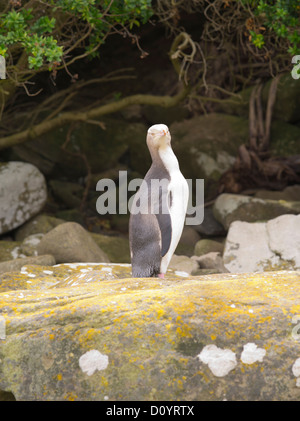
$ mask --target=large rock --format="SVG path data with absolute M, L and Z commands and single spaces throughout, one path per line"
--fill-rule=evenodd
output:
M 300 86 L 299 81 L 292 78 L 290 72 L 281 76 L 276 93 L 276 98 L 273 111 L 273 119 L 293 123 L 299 122 L 299 106 Z M 249 100 L 253 87 L 249 87 L 239 93 L 240 101 L 238 98 L 234 101 L 225 102 L 217 104 L 217 109 L 221 110 L 224 112 L 247 117 L 249 114 Z M 269 95 L 269 91 L 272 80 L 271 78 L 269 81 L 265 83 L 262 92 L 262 103 L 266 110 Z
M 16 230 L 15 237 L 17 241 L 22 241 L 26 238 L 31 235 L 38 234 L 46 234 L 58 225 L 67 222 L 63 220 L 49 215 L 43 214 L 39 214 L 27 222 Z
M 130 253 L 129 242 L 128 238 L 123 237 L 119 236 L 112 236 L 95 233 L 89 233 L 95 242 L 106 254 L 111 262 L 118 263 L 130 263 Z
M 39 256 L 19 258 L 12 260 L 1 262 L 0 263 L 0 274 L 8 272 L 19 271 L 23 267 L 27 265 L 28 265 L 51 266 L 56 264 L 55 258 L 51 255 L 42 255 L 40 256 Z
M 0 240 L 0 262 L 14 259 L 19 258 L 26 257 L 26 255 L 22 252 L 21 247 L 22 242 L 12 241 L 6 241 L 2 240 L 1 242 Z
M 214 204 L 213 211 L 215 217 L 224 227 L 227 231 L 232 222 L 237 220 L 241 221 L 252 222 L 269 220 L 284 214 L 300 214 L 300 200 L 291 202 L 280 200 L 281 201 L 256 198 L 248 196 L 224 193 L 224 194 L 219 195 Z
M 217 273 L 223 273 L 230 272 L 225 268 L 224 264 L 223 259 L 220 252 L 209 252 L 209 253 L 199 256 L 195 256 L 193 257 L 198 263 L 201 269 L 214 269 L 216 274 Z
M 44 235 L 37 247 L 38 255 L 46 254 L 50 254 L 54 256 L 57 263 L 78 262 L 108 262 L 109 260 L 105 252 L 101 250 L 88 232 L 80 225 L 74 222 L 68 222 L 59 225 Z
M 290 185 L 292 186 L 288 186 L 281 191 L 259 190 L 253 195 L 257 198 L 276 200 L 295 201 L 299 201 L 300 199 L 300 185 Z
M 195 244 L 194 253 L 195 256 L 201 256 L 211 252 L 218 252 L 223 253 L 224 246 L 221 242 L 210 239 L 201 239 Z
M 191 257 L 193 254 L 195 245 L 200 239 L 201 238 L 197 231 L 192 227 L 190 226 L 184 226 L 180 239 L 175 251 L 175 254 L 179 255 L 183 255 Z
M 205 236 L 211 237 L 212 236 L 222 236 L 226 234 L 226 231 L 225 231 L 223 226 L 214 217 L 212 208 L 205 208 L 204 211 L 204 219 L 202 223 L 194 226 L 194 229 L 201 234 Z
M 7 273 L 1 276 L 0 289 L 1 334 L 0 347 L 0 394 L 5 398 L 20 400 L 96 400 L 115 401 L 144 401 L 255 400 L 300 400 L 299 344 L 300 274 L 292 271 L 242 275 L 223 274 L 198 277 L 178 277 L 169 272 L 165 280 L 154 278 L 130 279 L 130 266 L 73 264 L 50 267 L 27 266 L 23 273 Z
M 199 266 L 196 260 L 194 260 L 184 255 L 178 255 L 174 254 L 171 259 L 169 266 L 169 268 L 174 270 L 176 274 L 181 273 L 182 275 L 185 274 L 187 276 L 191 274 L 195 274 L 193 273 L 198 270 Z
M 112 118 L 103 117 L 99 125 L 95 124 L 81 123 L 72 130 L 71 139 L 66 149 L 62 150 L 69 128 L 68 126 L 62 127 L 48 133 L 23 145 L 14 146 L 14 151 L 21 159 L 32 163 L 44 171 L 45 174 L 57 178 L 63 176 L 71 178 L 87 176 L 87 169 L 85 159 L 87 160 L 91 173 L 98 173 L 116 166 L 119 160 L 128 150 L 130 141 L 137 141 L 137 145 L 145 141 L 147 127 L 140 123 L 130 123 Z
M 197 116 L 185 121 L 176 122 L 170 125 L 170 130 L 172 137 L 172 144 L 179 161 L 180 167 L 185 177 L 189 179 L 204 179 L 205 187 L 205 196 L 209 197 L 217 193 L 218 187 L 217 183 L 221 175 L 232 166 L 238 154 L 238 150 L 240 145 L 248 143 L 249 133 L 249 122 L 247 117 L 242 117 L 233 115 L 217 113 L 211 113 L 207 115 Z M 300 128 L 282 121 L 272 121 L 271 132 L 271 140 L 270 151 L 273 156 L 287 156 L 296 154 L 300 154 Z M 145 157 L 149 159 L 147 150 L 145 145 L 141 142 L 141 148 L 135 148 L 132 154 L 140 154 L 136 160 L 138 167 L 134 168 L 142 174 L 148 169 L 149 161 L 146 165 Z
M 43 175 L 37 168 L 30 164 L 21 162 L 10 162 L 8 163 L 0 163 L 0 235 L 18 227 L 40 211 L 43 207 L 47 198 L 47 190 L 45 180 Z
M 198 116 L 191 119 L 180 122 L 173 123 L 170 127 L 173 148 L 179 159 L 181 169 L 186 178 L 201 178 L 205 179 L 218 180 L 221 174 L 231 167 L 237 155 L 239 146 L 247 140 L 248 132 L 248 127 L 247 120 L 239 117 L 229 115 L 212 113 L 204 116 Z
M 231 224 L 226 240 L 224 253 L 223 257 L 225 266 L 230 272 L 257 272 L 280 269 L 300 269 L 300 215 L 283 215 L 264 223 L 251 223 L 236 221 Z

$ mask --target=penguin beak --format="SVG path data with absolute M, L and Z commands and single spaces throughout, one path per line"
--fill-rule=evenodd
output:
M 156 132 L 148 132 L 148 134 L 149 134 L 153 137 L 159 136 L 160 137 L 166 136 L 169 132 L 169 131 L 164 129 L 160 131 L 155 133 Z

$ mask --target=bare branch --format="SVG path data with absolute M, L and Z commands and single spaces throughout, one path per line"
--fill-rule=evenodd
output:
M 185 87 L 176 96 L 159 96 L 138 94 L 126 97 L 114 102 L 97 107 L 85 112 L 66 112 L 50 120 L 44 121 L 36 125 L 25 130 L 6 137 L 0 138 L 0 150 L 34 139 L 56 128 L 61 127 L 70 123 L 83 122 L 97 119 L 101 116 L 116 112 L 132 104 L 149 105 L 153 105 L 168 108 L 176 105 L 186 97 L 190 93 L 190 88 Z

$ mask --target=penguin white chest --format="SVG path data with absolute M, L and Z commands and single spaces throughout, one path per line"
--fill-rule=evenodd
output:
M 169 200 L 169 211 L 171 219 L 172 233 L 171 241 L 169 249 L 165 256 L 163 256 L 161 263 L 161 273 L 165 273 L 180 239 L 184 225 L 188 202 L 189 190 L 187 182 L 180 171 L 177 159 L 171 148 L 161 152 L 160 150 L 160 155 L 170 177 L 168 188 Z

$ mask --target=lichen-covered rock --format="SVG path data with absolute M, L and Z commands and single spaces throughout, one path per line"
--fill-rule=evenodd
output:
M 172 142 L 174 150 L 179 159 L 180 166 L 183 173 L 187 178 L 200 178 L 214 180 L 218 180 L 220 176 L 233 164 L 238 151 L 238 147 L 247 140 L 248 134 L 248 128 L 247 120 L 236 116 L 213 113 L 196 117 L 183 121 L 175 122 L 170 126 L 170 130 L 172 137 Z
M 255 193 L 254 197 L 258 198 L 274 200 L 282 200 L 290 202 L 296 201 L 300 201 L 300 185 L 290 185 L 292 186 L 288 186 L 281 191 L 263 190 L 259 190 Z
M 230 272 L 257 272 L 280 269 L 300 269 L 300 215 L 282 215 L 265 223 L 261 222 L 251 223 L 236 221 L 231 224 L 229 230 L 226 240 L 223 258 L 225 266 Z
M 82 122 L 76 126 L 72 132 L 72 141 L 68 146 L 70 153 L 61 153 L 61 148 L 65 142 L 66 137 L 68 130 L 67 126 L 56 129 L 43 135 L 42 138 L 37 138 L 13 148 L 15 154 L 26 161 L 31 162 L 48 175 L 53 178 L 67 177 L 69 179 L 87 176 L 86 166 L 81 156 L 77 155 L 78 151 L 85 155 L 92 173 L 98 173 L 114 167 L 118 164 L 119 159 L 128 151 L 131 141 L 139 149 L 140 144 L 146 137 L 147 127 L 140 123 L 128 123 L 119 119 L 109 118 L 102 116 L 101 121 L 105 130 L 97 125 L 90 124 Z M 145 156 L 141 155 L 144 160 Z
M 276 98 L 273 111 L 273 120 L 280 120 L 284 122 L 288 122 L 295 123 L 299 121 L 299 109 L 298 109 L 300 90 L 300 85 L 297 80 L 292 78 L 290 72 L 288 72 L 280 77 L 276 92 Z M 225 101 L 216 105 L 217 109 L 227 113 L 234 113 L 232 114 L 248 117 L 249 111 L 249 102 L 253 86 L 238 92 L 239 100 L 227 102 Z M 269 96 L 269 92 L 272 79 L 269 79 L 264 85 L 262 91 L 262 102 L 264 109 L 266 109 Z M 272 145 L 273 147 L 273 133 L 271 133 Z M 276 131 L 277 127 L 274 127 L 274 134 L 276 135 Z M 276 140 L 280 138 L 279 133 L 277 135 L 277 139 Z M 295 126 L 291 125 L 290 127 L 298 128 Z M 274 121 L 272 125 L 274 126 Z M 283 139 L 284 144 L 285 139 Z
M 67 221 L 48 215 L 44 214 L 39 214 L 33 218 L 28 221 L 17 229 L 15 235 L 15 239 L 18 241 L 22 241 L 29 236 L 35 234 L 46 234 L 54 228 L 59 225 Z
M 185 273 L 187 276 L 194 273 L 199 267 L 199 266 L 196 260 L 194 260 L 187 256 L 183 255 L 178 255 L 174 254 L 171 259 L 169 266 L 169 268 L 174 270 L 176 274 L 177 273 Z
M 44 254 L 52 254 L 55 258 L 57 263 L 78 262 L 108 262 L 109 260 L 104 251 L 100 249 L 89 233 L 79 224 L 74 222 L 68 222 L 59 225 L 43 236 L 37 247 L 37 251 L 39 255 Z
M 8 272 L 16 271 L 21 270 L 22 267 L 26 265 L 33 265 L 48 266 L 55 265 L 56 262 L 54 257 L 51 255 L 40 255 L 42 256 L 27 257 L 21 258 L 17 258 L 13 260 L 6 261 L 0 262 L 0 274 Z
M 253 198 L 249 196 L 224 193 L 217 198 L 214 204 L 213 211 L 215 217 L 224 227 L 227 231 L 232 222 L 237 220 L 249 222 L 262 221 L 266 221 L 284 214 L 300 214 L 300 200 L 291 202 L 282 200 L 266 200 L 259 198 Z
M 130 278 L 130 265 L 67 264 L 50 267 L 27 266 L 19 273 L 7 273 L 0 277 L 0 306 L 2 329 L 0 344 L 0 395 L 19 400 L 148 400 L 300 400 L 299 344 L 300 286 L 300 273 L 291 271 L 255 274 L 227 274 L 196 277 L 179 277 L 169 270 L 165 279 L 153 278 Z
M 9 231 L 21 225 L 41 210 L 45 203 L 47 198 L 47 190 L 45 180 L 43 174 L 34 166 L 28 163 L 18 162 L 11 162 L 7 163 L 0 163 L 0 235 Z
M 202 223 L 194 226 L 194 229 L 201 234 L 208 237 L 215 236 L 222 236 L 226 234 L 226 231 L 225 231 L 223 226 L 216 220 L 213 214 L 213 210 L 210 208 L 204 208 L 204 219 Z
M 37 249 L 38 245 L 43 237 L 44 236 L 43 232 L 38 234 L 32 234 L 25 238 L 20 246 L 20 248 L 21 252 L 27 256 L 37 256 L 38 254 Z
M 196 256 L 193 257 L 198 263 L 201 269 L 215 269 L 215 273 L 224 273 L 229 272 L 227 268 L 224 265 L 223 259 L 220 252 L 209 252 L 209 253 L 199 256 L 200 257 Z
M 21 247 L 21 242 L 17 241 L 13 241 L 1 240 L 0 243 L 0 262 L 14 259 L 23 257 L 27 256 L 22 252 Z
M 119 236 L 112 236 L 95 233 L 89 233 L 95 242 L 106 254 L 111 262 L 120 263 L 130 263 L 130 255 L 129 242 L 128 238 L 126 238 Z
M 197 256 L 201 256 L 211 252 L 218 252 L 223 253 L 224 245 L 220 242 L 215 240 L 209 239 L 200 239 L 196 244 L 194 250 L 194 255 Z
M 196 230 L 193 227 L 185 225 L 183 229 L 179 242 L 175 251 L 175 254 L 179 255 L 183 255 L 191 257 L 193 255 L 195 244 L 202 238 Z

